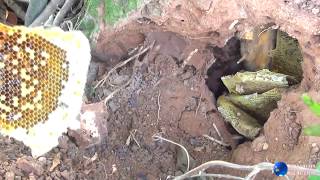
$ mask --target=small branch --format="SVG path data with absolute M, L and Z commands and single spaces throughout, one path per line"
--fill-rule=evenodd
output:
M 43 25 L 56 10 L 60 4 L 61 5 L 64 1 L 65 0 L 51 0 L 49 3 L 39 16 L 31 23 L 30 27 L 34 27 Z
M 59 24 L 62 23 L 63 20 L 66 16 L 68 12 L 68 10 L 69 12 L 74 4 L 75 4 L 76 0 L 66 0 L 64 4 L 60 10 L 57 14 L 53 22 L 53 25 L 57 26 L 61 25 Z
M 138 146 L 140 149 L 141 147 L 138 141 L 136 140 L 135 135 L 135 133 L 138 131 L 135 129 L 131 131 L 130 130 L 130 135 L 135 142 Z

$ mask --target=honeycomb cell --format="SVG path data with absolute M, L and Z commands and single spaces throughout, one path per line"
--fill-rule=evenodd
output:
M 1 76 L 4 83 L 0 83 L 0 127 L 6 129 L 14 129 L 19 127 L 28 129 L 48 118 L 49 114 L 57 108 L 57 104 L 62 88 L 62 80 L 67 80 L 68 76 L 68 68 L 66 58 L 66 52 L 62 49 L 54 45 L 39 35 L 13 27 L 9 27 L 1 25 L 0 28 L 0 62 Z M 40 96 L 38 92 L 42 92 Z

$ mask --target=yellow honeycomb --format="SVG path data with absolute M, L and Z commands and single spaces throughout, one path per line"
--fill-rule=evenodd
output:
M 58 137 L 69 128 L 78 128 L 80 122 L 76 119 L 80 111 L 87 72 L 90 60 L 90 47 L 87 39 L 80 31 L 75 31 L 65 32 L 58 28 L 45 29 L 41 27 L 35 28 L 30 28 L 19 26 L 8 26 L 0 23 L 0 133 L 15 138 L 30 147 L 33 155 L 36 156 L 42 155 L 58 144 Z
M 38 123 L 47 120 L 49 115 L 57 106 L 59 96 L 63 87 L 62 81 L 68 81 L 68 63 L 66 60 L 66 51 L 58 47 L 35 33 L 29 32 L 25 32 L 20 29 L 2 25 L 0 30 L 0 100 L 0 127 L 7 129 L 20 127 L 28 129 Z

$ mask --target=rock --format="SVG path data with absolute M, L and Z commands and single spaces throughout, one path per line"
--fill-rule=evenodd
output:
M 262 147 L 262 151 L 263 149 L 264 151 L 268 149 L 269 145 L 266 143 L 264 143 Z
M 28 174 L 33 173 L 38 176 L 42 174 L 44 171 L 43 167 L 42 166 L 39 162 L 35 160 L 31 157 L 22 157 L 17 160 L 17 167 L 23 171 Z
M 15 178 L 14 179 L 15 175 L 14 172 L 7 172 L 5 175 L 5 179 L 8 180 L 14 180 Z

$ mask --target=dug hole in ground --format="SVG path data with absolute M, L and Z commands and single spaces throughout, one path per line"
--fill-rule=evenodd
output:
M 263 162 L 273 163 L 277 161 L 314 168 L 319 159 L 320 138 L 302 135 L 302 128 L 312 124 L 320 124 L 320 118 L 316 117 L 301 100 L 301 94 L 306 92 L 316 101 L 320 102 L 320 24 L 319 13 L 312 9 L 320 6 L 318 2 L 308 1 L 307 5 L 301 6 L 305 1 L 251 0 L 226 0 L 216 1 L 202 0 L 196 1 L 169 0 L 165 1 L 151 1 L 132 14 L 126 19 L 111 27 L 102 23 L 92 53 L 93 57 L 88 78 L 85 104 L 82 111 L 95 112 L 95 118 L 101 138 L 95 144 L 86 134 L 70 131 L 60 139 L 60 145 L 41 159 L 33 160 L 26 156 L 31 153 L 13 140 L 2 140 L 6 153 L 2 153 L 0 172 L 12 172 L 16 175 L 30 178 L 30 174 L 21 170 L 21 162 L 16 162 L 17 157 L 25 157 L 25 161 L 33 163 L 31 167 L 39 170 L 31 172 L 41 178 L 49 176 L 54 179 L 137 179 L 141 180 L 165 179 L 169 176 L 180 176 L 187 170 L 187 161 L 185 153 L 179 146 L 159 139 L 155 140 L 153 135 L 158 135 L 184 146 L 189 153 L 191 158 L 190 169 L 211 160 L 221 160 L 238 164 L 251 165 Z M 216 107 L 216 95 L 209 90 L 208 86 L 218 92 L 221 85 L 218 80 L 226 67 L 236 60 L 241 58 L 239 44 L 231 39 L 253 27 L 271 22 L 299 41 L 303 55 L 303 79 L 301 83 L 286 90 L 258 136 L 253 140 L 239 140 L 239 136 L 223 119 Z M 214 167 L 209 170 L 210 173 L 224 173 L 236 176 L 245 176 L 248 171 L 237 171 L 226 168 Z M 283 179 L 269 171 L 257 174 L 256 179 Z M 288 176 L 293 179 L 308 179 L 306 174 L 293 173 Z M 223 62 L 220 69 L 210 70 L 211 66 L 218 61 Z

